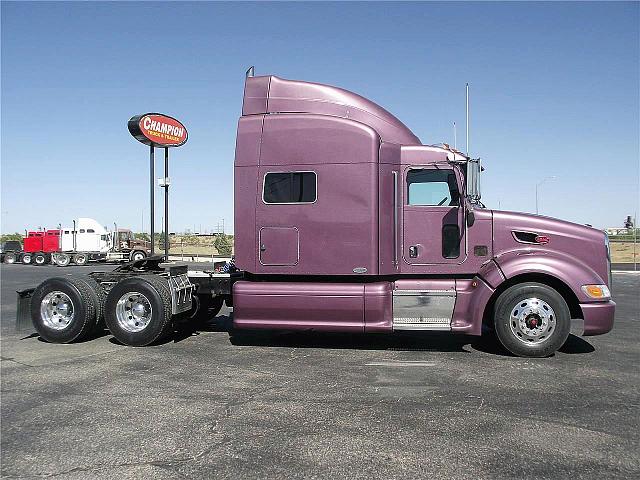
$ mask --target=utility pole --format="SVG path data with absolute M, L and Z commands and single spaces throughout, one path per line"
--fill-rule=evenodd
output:
M 637 239 L 638 227 L 636 222 L 637 220 L 637 211 L 634 216 L 633 225 L 634 233 L 633 254 L 634 267 L 634 271 L 638 270 L 637 269 L 637 251 L 636 253 Z

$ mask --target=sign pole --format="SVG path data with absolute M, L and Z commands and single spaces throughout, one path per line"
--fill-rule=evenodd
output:
M 151 245 L 151 256 L 153 256 L 155 252 L 154 243 L 154 187 L 155 178 L 154 167 L 154 148 L 153 143 L 150 147 L 150 223 Z
M 168 216 L 169 212 L 168 203 L 169 177 L 168 168 L 169 170 L 169 151 L 168 147 L 165 147 L 164 164 L 164 190 L 165 188 L 164 197 L 164 240 L 165 260 L 168 261 L 169 259 L 169 227 Z
M 169 191 L 169 148 L 182 146 L 187 142 L 188 134 L 186 127 L 178 120 L 170 116 L 158 113 L 147 113 L 131 117 L 127 123 L 127 127 L 131 135 L 140 142 L 150 146 L 150 214 L 151 220 L 150 225 L 151 241 L 150 254 L 155 256 L 155 226 L 154 222 L 155 210 L 154 190 L 155 186 L 155 168 L 154 147 L 164 148 L 164 179 L 160 186 L 164 187 L 164 218 L 161 222 L 164 229 L 164 252 L 165 260 L 168 261 L 169 251 L 168 195 Z

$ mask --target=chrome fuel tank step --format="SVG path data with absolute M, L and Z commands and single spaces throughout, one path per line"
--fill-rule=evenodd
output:
M 437 330 L 448 331 L 451 327 L 451 322 L 456 296 L 455 290 L 393 290 L 393 330 Z

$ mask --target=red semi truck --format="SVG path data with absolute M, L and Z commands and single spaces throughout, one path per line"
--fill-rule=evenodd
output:
M 565 343 L 571 328 L 585 335 L 604 334 L 613 327 L 615 304 L 612 300 L 608 237 L 600 230 L 547 217 L 487 209 L 480 201 L 480 162 L 444 145 L 424 145 L 402 122 L 378 105 L 352 92 L 326 85 L 247 74 L 242 112 L 238 125 L 234 169 L 235 203 L 235 263 L 240 270 L 229 275 L 187 270 L 187 265 L 163 264 L 160 256 L 126 264 L 111 272 L 95 272 L 86 277 L 50 278 L 28 293 L 33 326 L 44 339 L 54 342 L 72 342 L 105 325 L 122 344 L 145 346 L 171 333 L 174 319 L 216 314 L 224 301 L 233 308 L 233 329 L 314 330 L 357 333 L 411 331 L 443 331 L 473 335 L 493 332 L 508 351 L 524 357 L 549 356 Z
M 135 239 L 131 230 L 114 227 L 114 232 L 109 232 L 95 220 L 88 218 L 80 218 L 70 227 L 63 227 L 41 231 L 28 231 L 23 241 L 23 249 L 15 254 L 13 260 L 24 264 L 45 265 L 51 263 L 61 266 L 66 266 L 72 263 L 79 265 L 85 265 L 90 261 L 120 261 L 141 260 L 150 254 L 150 243 Z

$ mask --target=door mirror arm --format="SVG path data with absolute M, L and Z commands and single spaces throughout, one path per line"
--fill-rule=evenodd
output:
M 467 227 L 469 227 L 473 226 L 475 222 L 475 215 L 472 203 L 469 201 L 468 197 L 464 196 L 465 214 L 466 223 Z

